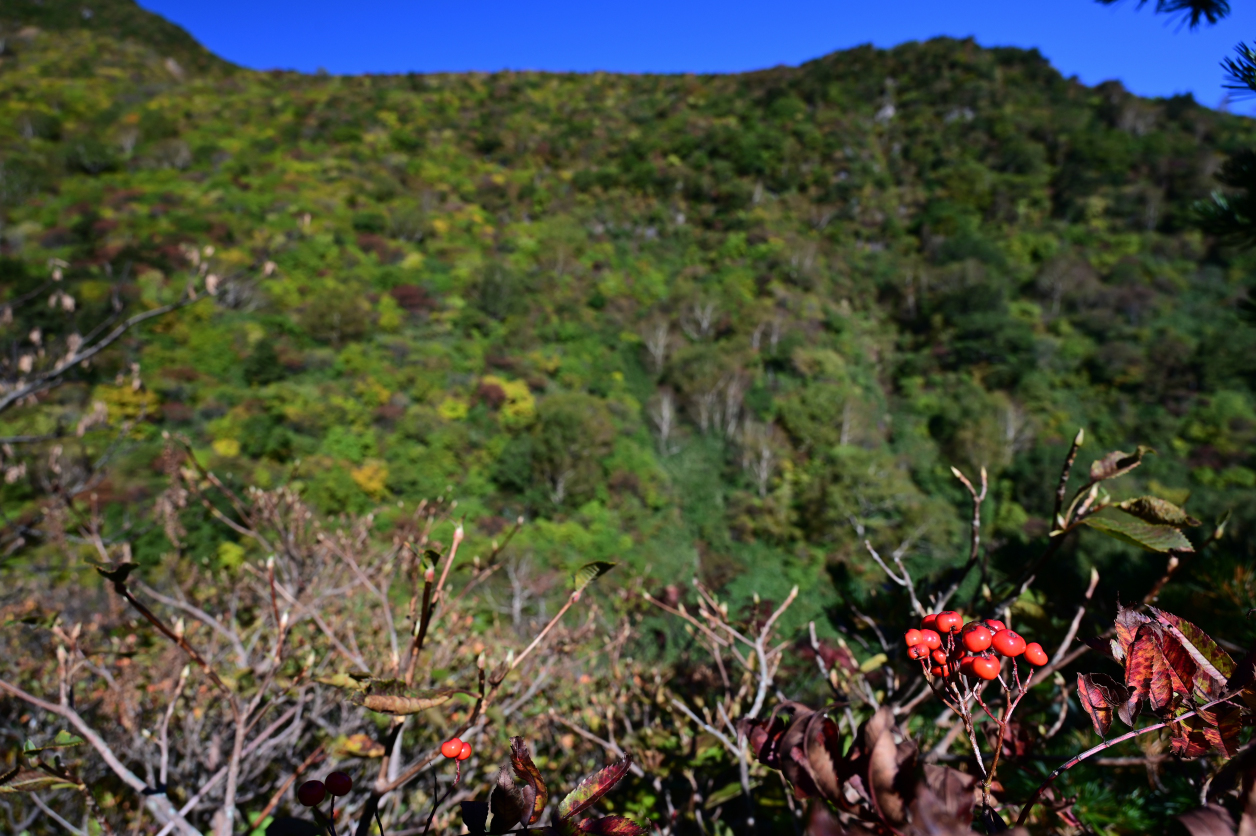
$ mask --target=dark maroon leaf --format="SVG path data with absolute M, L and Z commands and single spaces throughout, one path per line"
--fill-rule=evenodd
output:
M 865 725 L 865 738 L 868 752 L 867 785 L 875 802 L 875 807 L 883 819 L 893 828 L 906 823 L 913 766 L 900 756 L 900 750 L 893 736 L 894 723 L 892 711 L 883 706 Z
M 745 724 L 745 733 L 755 758 L 761 763 L 775 769 L 780 769 L 780 753 L 778 747 L 779 743 L 787 728 L 785 721 L 779 715 L 773 714 L 769 719 L 752 721 Z
M 489 803 L 482 801 L 461 801 L 461 810 L 463 823 L 471 834 L 480 834 L 485 832 L 489 813 Z
M 972 812 L 975 801 L 974 790 L 977 785 L 976 777 L 949 767 L 926 763 L 923 770 L 923 780 L 917 789 L 917 804 L 923 791 L 927 790 L 934 798 L 930 803 L 950 817 L 967 824 L 972 821 Z
M 1192 836 L 1235 836 L 1235 831 L 1233 818 L 1225 808 L 1217 804 L 1208 805 L 1179 816 L 1178 819 Z
M 809 761 L 806 754 L 805 743 L 807 723 L 815 712 L 801 708 L 794 712 L 794 717 L 780 738 L 778 745 L 778 756 L 781 770 L 787 780 L 794 788 L 796 796 L 800 798 L 814 797 L 821 795 L 812 775 Z
M 526 793 L 516 785 L 504 769 L 498 772 L 497 783 L 491 794 L 489 803 L 492 816 L 492 833 L 504 833 L 523 823 L 531 814 L 535 792 L 529 786 Z

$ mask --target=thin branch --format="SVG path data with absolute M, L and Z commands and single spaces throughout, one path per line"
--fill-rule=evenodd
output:
M 1035 791 L 1033 795 L 1023 808 L 1016 822 L 1017 827 L 1023 826 L 1031 810 L 1041 796 L 1060 774 L 1093 755 L 1127 740 L 1161 729 L 1189 718 L 1215 705 L 1232 699 L 1240 692 L 1236 690 L 1172 719 L 1134 730 L 1104 742 L 1074 757 L 1053 771 Z
M 53 704 L 33 696 L 12 683 L 0 679 L 0 689 L 29 704 L 67 720 L 101 757 L 118 778 L 144 798 L 144 804 L 160 822 L 176 827 L 183 836 L 202 836 L 178 811 L 165 794 L 157 792 L 125 766 L 111 748 L 79 714 L 70 707 Z
M 156 308 L 133 316 L 121 323 L 111 332 L 93 345 L 82 347 L 67 357 L 62 359 L 52 370 L 36 376 L 24 385 L 17 388 L 0 398 L 0 414 L 30 396 L 57 386 L 67 371 L 90 360 L 121 337 L 132 328 L 146 321 L 189 305 L 204 297 L 191 296 L 186 293 L 179 301 Z

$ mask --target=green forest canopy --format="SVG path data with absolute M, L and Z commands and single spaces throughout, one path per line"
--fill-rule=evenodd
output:
M 861 555 L 862 536 L 889 548 L 913 538 L 909 568 L 932 572 L 963 559 L 967 497 L 948 469 L 991 470 L 987 524 L 995 561 L 1015 565 L 1048 529 L 1049 484 L 1078 426 L 1103 450 L 1149 444 L 1159 451 L 1136 476 L 1206 519 L 1234 507 L 1236 536 L 1207 567 L 1219 618 L 1241 611 L 1256 487 L 1256 334 L 1236 305 L 1252 284 L 1252 257 L 1221 248 L 1194 228 L 1191 205 L 1210 194 L 1220 160 L 1256 140 L 1252 121 L 1201 107 L 1188 96 L 1149 101 L 1110 83 L 1091 88 L 1061 76 L 1037 52 L 942 39 L 884 50 L 860 47 L 793 67 L 717 77 L 516 72 L 340 77 L 245 71 L 213 57 L 181 30 L 123 0 L 95 3 L 89 19 L 67 4 L 6 3 L 0 70 L 0 294 L 10 302 L 42 284 L 60 258 L 74 315 L 39 306 L 7 327 L 6 354 L 29 350 L 31 327 L 62 336 L 100 317 L 115 295 L 138 310 L 178 291 L 197 270 L 220 278 L 220 294 L 146 329 L 44 402 L 0 415 L 0 436 L 52 434 L 102 403 L 111 421 L 144 417 L 99 494 L 117 520 L 155 492 L 163 432 L 186 434 L 202 459 L 236 486 L 294 483 L 325 512 L 393 507 L 452 492 L 469 518 L 492 530 L 521 514 L 532 522 L 517 541 L 544 561 L 566 565 L 613 558 L 669 581 L 697 572 L 739 594 L 779 595 L 796 581 L 805 589 L 799 618 L 875 593 L 884 576 Z M 1077 594 L 1089 562 L 1103 567 L 1102 597 L 1142 593 L 1161 562 L 1096 536 L 1067 551 L 1025 611 L 1050 617 L 1053 591 Z M 38 516 L 41 479 L 38 464 L 0 485 L 6 527 Z M 189 554 L 201 560 L 239 560 L 248 546 L 208 522 L 189 534 Z M 155 563 L 171 546 L 157 525 L 136 542 L 137 560 Z M 61 442 L 92 458 L 115 438 L 100 427 Z

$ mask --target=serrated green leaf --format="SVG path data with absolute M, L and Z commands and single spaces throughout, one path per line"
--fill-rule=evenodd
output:
M 1200 521 L 1192 517 L 1176 504 L 1153 496 L 1142 496 L 1119 503 L 1114 507 L 1151 524 L 1178 526 L 1199 526 Z
M 52 742 L 42 745 L 37 745 L 31 740 L 24 741 L 23 754 L 29 756 L 44 751 L 71 747 L 81 745 L 86 742 L 81 738 L 63 729 L 57 733 Z
M 1150 551 L 1163 553 L 1171 551 L 1194 552 L 1193 546 L 1177 527 L 1166 525 L 1154 525 L 1140 521 L 1101 516 L 1084 519 L 1085 524 L 1118 540 L 1135 545 Z
M 614 568 L 618 564 L 599 561 L 586 564 L 579 568 L 573 575 L 573 588 L 576 593 L 582 592 L 587 586 Z

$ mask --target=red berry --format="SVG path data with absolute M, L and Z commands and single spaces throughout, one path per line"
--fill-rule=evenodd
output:
M 996 619 L 985 619 L 984 624 L 993 632 L 997 632 L 1001 630 L 1007 629 L 1005 623 Z
M 314 807 L 320 804 L 326 797 L 327 793 L 324 784 L 320 781 L 315 780 L 303 783 L 297 791 L 297 798 L 303 806 L 310 807 Z
M 463 742 L 457 756 L 456 756 L 459 761 L 465 760 L 471 756 L 472 752 L 472 748 L 469 743 Z
M 452 759 L 457 758 L 462 749 L 463 743 L 460 739 L 455 737 L 443 743 L 440 750 L 443 756 Z
M 326 789 L 332 796 L 342 797 L 348 794 L 352 788 L 352 778 L 343 772 L 335 771 L 326 776 L 325 783 Z
M 959 631 L 963 621 L 959 614 L 952 611 L 945 611 L 938 614 L 936 618 L 937 630 L 941 633 L 950 633 Z
M 952 667 L 948 665 L 935 665 L 930 668 L 930 674 L 936 677 L 949 677 L 952 670 Z
M 975 625 L 965 631 L 962 636 L 962 642 L 964 647 L 975 654 L 986 650 L 990 647 L 993 636 L 990 630 L 982 625 Z
M 971 666 L 972 672 L 978 677 L 985 680 L 992 680 L 998 677 L 1000 666 L 994 658 L 981 656 L 983 657 L 974 657 Z
M 1024 657 L 1031 665 L 1038 666 L 1045 666 L 1048 662 L 1048 657 L 1041 645 L 1035 642 L 1026 645 L 1024 651 Z
M 923 640 L 923 636 L 920 630 L 912 628 L 908 630 L 904 635 L 904 641 L 908 647 L 918 644 Z
M 938 649 L 931 652 L 931 659 L 938 664 L 944 664 L 948 661 L 948 657 L 945 651 Z
M 921 631 L 923 644 L 930 649 L 938 649 L 941 645 L 941 638 L 938 633 L 931 629 L 922 629 Z
M 928 614 L 921 620 L 921 629 L 925 629 L 936 630 L 936 622 L 937 614 Z
M 929 648 L 924 643 L 909 646 L 908 653 L 909 658 L 914 660 L 923 659 L 929 656 L 930 652 Z
M 977 657 L 969 656 L 965 656 L 960 660 L 959 669 L 960 673 L 966 676 L 973 676 L 972 664 Z
M 995 633 L 992 640 L 992 645 L 995 651 L 1005 656 L 1014 657 L 1024 652 L 1026 648 L 1026 642 L 1020 635 L 1009 629 L 1004 629 Z

